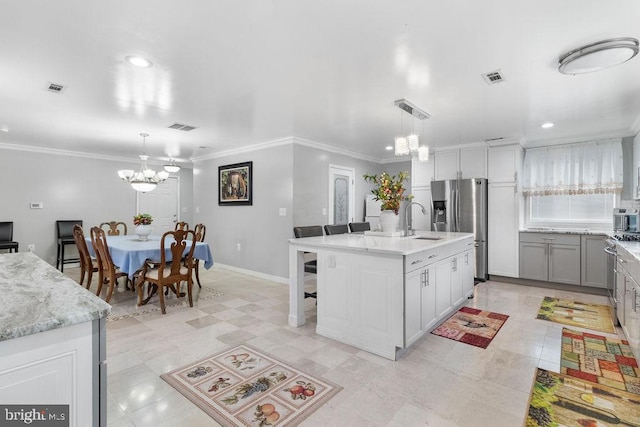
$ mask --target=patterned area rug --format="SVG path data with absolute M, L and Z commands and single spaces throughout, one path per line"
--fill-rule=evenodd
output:
M 469 307 L 463 307 L 438 327 L 431 332 L 433 334 L 482 348 L 486 348 L 498 332 L 509 316 L 502 314 L 479 310 Z
M 613 314 L 610 306 L 606 305 L 585 303 L 555 298 L 545 296 L 538 313 L 537 319 L 550 321 L 570 326 L 585 328 L 607 333 L 615 334 L 615 330 L 612 318 Z
M 206 358 L 162 375 L 163 379 L 223 426 L 273 426 L 282 425 L 293 426 L 298 424 L 340 391 L 342 387 L 308 374 L 246 345 L 242 345 L 232 349 Z
M 640 426 L 640 399 L 638 395 L 591 382 L 538 368 L 530 396 L 527 417 L 525 423 L 526 427 L 573 426 L 594 427 L 619 425 L 632 426 Z
M 633 393 L 640 394 L 640 369 L 626 340 L 581 332 L 563 328 L 562 341 L 561 373 L 586 380 Z

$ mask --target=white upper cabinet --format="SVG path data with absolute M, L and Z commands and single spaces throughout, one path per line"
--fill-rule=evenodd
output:
M 478 178 L 487 178 L 487 148 L 484 146 L 475 146 L 439 151 L 435 153 L 435 180 Z
M 488 151 L 488 177 L 489 183 L 509 183 L 518 182 L 522 161 L 522 149 L 520 145 L 508 145 L 504 146 L 490 147 Z
M 412 169 L 410 178 L 411 180 L 411 188 L 420 187 L 429 187 L 431 183 L 434 179 L 434 157 L 431 155 L 429 161 L 425 162 L 420 162 L 416 157 L 412 157 Z

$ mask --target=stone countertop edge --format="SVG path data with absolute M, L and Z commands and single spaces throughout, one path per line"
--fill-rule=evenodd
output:
M 416 235 L 407 237 L 385 237 L 373 236 L 356 233 L 348 233 L 335 235 L 288 239 L 291 245 L 329 249 L 367 252 L 401 256 L 414 254 L 423 251 L 432 249 L 469 238 L 473 239 L 473 233 L 445 232 L 416 231 Z M 419 237 L 440 238 L 440 240 L 423 240 Z
M 635 241 L 631 242 L 625 241 L 616 241 L 616 246 L 619 246 L 623 248 L 628 252 L 634 257 L 636 261 L 640 262 L 640 242 Z M 637 281 L 637 278 L 633 278 L 636 279 Z
M 0 341 L 3 341 L 94 320 L 107 316 L 111 310 L 111 306 L 31 252 L 2 254 L 0 256 L 0 304 L 3 308 L 0 312 Z
M 519 232 L 535 233 L 554 234 L 560 234 L 583 235 L 588 235 L 609 236 L 613 233 L 610 231 L 579 229 L 528 229 L 520 229 Z

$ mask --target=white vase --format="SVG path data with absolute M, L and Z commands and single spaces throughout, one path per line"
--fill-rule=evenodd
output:
M 382 210 L 379 218 L 380 226 L 383 232 L 394 232 L 398 230 L 399 220 L 399 215 L 392 210 Z
M 144 241 L 148 240 L 148 237 L 151 233 L 152 229 L 151 225 L 150 225 L 141 224 L 136 226 L 135 231 L 136 235 L 138 235 L 139 239 L 139 240 Z

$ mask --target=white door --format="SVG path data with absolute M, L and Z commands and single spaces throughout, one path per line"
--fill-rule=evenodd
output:
M 355 169 L 333 165 L 329 165 L 329 213 L 328 224 L 347 224 L 354 221 L 355 199 L 355 192 L 354 188 L 355 184 Z
M 144 193 L 138 193 L 138 213 L 149 213 L 154 219 L 153 224 L 153 234 L 160 235 L 175 228 L 175 222 L 179 221 L 179 181 L 178 177 L 169 177 L 166 181 L 158 185 L 152 192 Z

